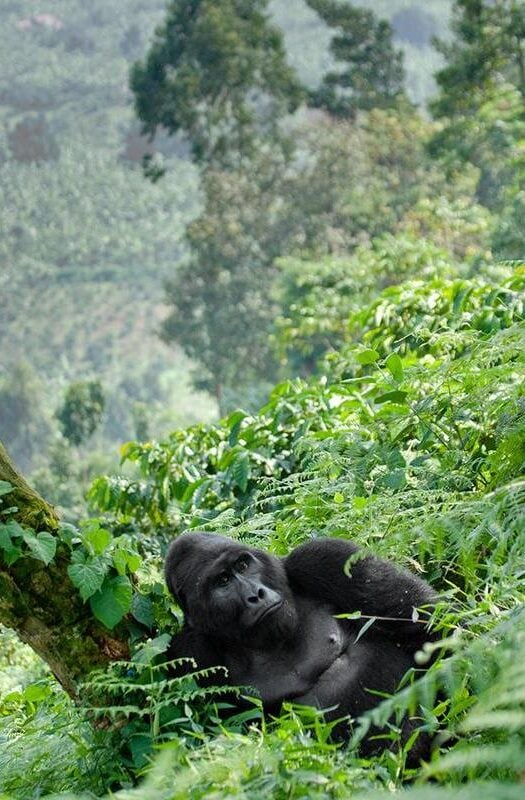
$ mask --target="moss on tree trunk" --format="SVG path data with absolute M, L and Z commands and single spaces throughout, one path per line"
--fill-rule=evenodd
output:
M 75 699 L 78 695 L 78 685 L 94 668 L 105 666 L 109 661 L 128 657 L 128 648 L 123 625 L 109 631 L 93 617 L 89 605 L 83 602 L 67 574 L 69 559 L 65 546 L 59 540 L 55 559 L 48 565 L 27 556 L 8 566 L 3 562 L 0 549 L 0 623 L 16 631 L 21 640 L 29 645 L 48 665 L 65 690 Z M 0 480 L 11 484 L 14 490 L 8 494 L 10 504 L 18 509 L 8 517 L 36 531 L 46 531 L 56 536 L 59 526 L 59 518 L 56 510 L 33 489 L 15 467 L 2 444 L 0 442 Z

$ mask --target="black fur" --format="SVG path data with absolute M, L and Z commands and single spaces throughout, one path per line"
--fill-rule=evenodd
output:
M 436 635 L 421 620 L 431 612 L 437 596 L 426 582 L 388 562 L 360 552 L 356 546 L 347 540 L 320 538 L 307 542 L 282 559 L 218 535 L 195 532 L 184 534 L 170 544 L 165 565 L 167 585 L 185 613 L 184 629 L 171 640 L 169 659 L 192 657 L 200 668 L 222 665 L 228 669 L 225 684 L 255 687 L 261 697 L 265 710 L 275 714 L 284 700 L 326 709 L 327 720 L 349 715 L 354 720 L 381 701 L 378 693 L 393 693 L 407 670 L 414 665 L 414 653 Z M 335 615 L 357 611 L 378 619 L 358 638 L 367 619 L 336 619 Z M 421 736 L 413 755 L 425 756 L 428 740 Z M 403 740 L 408 737 L 415 724 L 405 719 Z M 378 743 L 364 746 L 363 753 L 375 752 Z M 348 736 L 349 726 L 338 726 L 339 735 Z M 418 619 L 413 613 L 420 608 Z

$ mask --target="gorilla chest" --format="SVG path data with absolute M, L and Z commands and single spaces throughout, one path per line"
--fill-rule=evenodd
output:
M 320 704 L 308 697 L 323 685 L 331 685 L 334 675 L 327 681 L 327 676 L 344 668 L 345 655 L 349 642 L 348 635 L 328 607 L 309 608 L 307 614 L 303 617 L 297 639 L 291 644 L 276 642 L 275 647 L 270 650 L 250 652 L 243 664 L 231 665 L 229 671 L 232 682 L 256 688 L 266 706 L 287 700 L 316 705 Z

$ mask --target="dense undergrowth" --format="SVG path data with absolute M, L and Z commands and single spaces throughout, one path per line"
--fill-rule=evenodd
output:
M 91 609 L 104 622 L 104 597 L 111 599 L 111 587 L 129 585 L 130 593 L 120 594 L 120 617 L 127 614 L 135 652 L 131 661 L 94 678 L 84 691 L 95 727 L 45 680 L 0 695 L 0 789 L 6 797 L 35 798 L 69 790 L 62 798 L 99 797 L 113 787 L 115 798 L 223 798 L 384 797 L 396 792 L 413 800 L 453 797 L 462 800 L 511 800 L 522 796 L 525 758 L 525 275 L 523 266 L 504 265 L 489 278 L 414 281 L 384 290 L 368 307 L 351 317 L 349 342 L 326 356 L 321 378 L 277 385 L 266 406 L 254 417 L 238 410 L 216 426 L 197 426 L 174 433 L 164 442 L 124 445 L 121 456 L 136 468 L 136 478 L 98 478 L 89 499 L 101 516 L 70 537 L 74 569 L 71 576 L 85 599 L 98 597 Z M 258 709 L 221 727 L 209 696 L 191 679 L 168 679 L 162 655 L 177 623 L 162 583 L 159 563 L 167 540 L 187 527 L 219 531 L 282 555 L 309 537 L 319 535 L 350 537 L 366 548 L 420 572 L 443 593 L 444 602 L 437 615 L 446 639 L 446 649 L 420 680 L 408 678 L 395 696 L 387 699 L 357 726 L 351 747 L 341 749 L 330 742 L 328 727 L 316 713 L 289 707 L 278 722 L 260 721 Z M 425 729 L 436 732 L 437 747 L 431 762 L 415 770 L 406 769 L 404 752 L 367 760 L 357 758 L 355 746 L 371 722 L 420 706 Z M 395 741 L 399 731 L 391 723 L 389 737 Z

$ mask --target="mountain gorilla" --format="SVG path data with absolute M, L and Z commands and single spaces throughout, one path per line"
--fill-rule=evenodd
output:
M 331 720 L 347 716 L 355 719 L 380 702 L 383 693 L 393 693 L 407 670 L 415 665 L 413 654 L 435 635 L 425 622 L 437 599 L 429 584 L 395 565 L 362 552 L 346 539 L 317 538 L 301 545 L 283 559 L 216 534 L 196 532 L 184 534 L 170 544 L 165 565 L 167 585 L 185 614 L 185 625 L 173 638 L 168 653 L 169 659 L 192 657 L 200 669 L 220 665 L 227 667 L 226 685 L 254 687 L 262 699 L 264 710 L 277 714 L 283 700 L 327 710 L 324 718 Z M 429 739 L 420 735 L 412 754 L 412 761 L 427 754 Z M 402 724 L 402 741 L 406 741 L 416 726 L 408 717 Z M 369 740 L 360 750 L 365 756 L 382 748 Z M 349 738 L 348 722 L 337 725 L 336 736 Z M 338 614 L 361 611 L 361 619 L 336 618 Z

